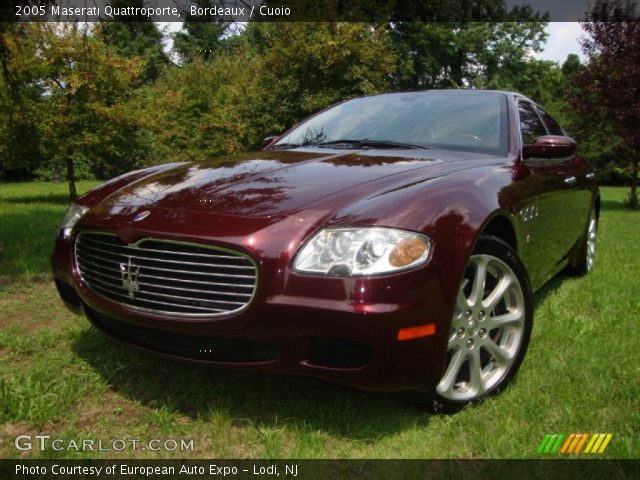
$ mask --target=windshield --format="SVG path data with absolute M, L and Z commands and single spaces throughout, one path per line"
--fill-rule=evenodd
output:
M 438 148 L 505 155 L 507 151 L 507 104 L 505 95 L 497 92 L 451 91 L 432 91 L 389 94 L 353 99 L 333 107 L 305 121 L 279 140 L 274 146 L 284 148 L 308 145 L 333 146 L 339 143 L 341 148 L 371 146 L 380 148 L 403 147 Z

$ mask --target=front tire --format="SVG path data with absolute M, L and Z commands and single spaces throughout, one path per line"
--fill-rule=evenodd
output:
M 505 388 L 515 375 L 525 355 L 531 334 L 533 314 L 531 287 L 524 267 L 516 253 L 508 244 L 493 236 L 481 236 L 469 260 L 458 293 L 448 340 L 445 373 L 430 398 L 433 411 L 449 413 L 455 412 L 490 395 L 498 393 Z

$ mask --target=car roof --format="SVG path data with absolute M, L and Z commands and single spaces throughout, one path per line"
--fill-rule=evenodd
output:
M 366 98 L 382 96 L 387 96 L 403 94 L 414 94 L 438 92 L 445 93 L 485 94 L 501 94 L 513 98 L 519 98 L 530 102 L 537 105 L 537 103 L 522 94 L 513 91 L 486 89 L 462 88 L 453 88 L 449 89 L 434 89 L 414 90 L 410 90 L 391 92 L 386 92 L 375 94 L 357 96 L 344 100 L 345 101 L 353 100 L 361 98 Z

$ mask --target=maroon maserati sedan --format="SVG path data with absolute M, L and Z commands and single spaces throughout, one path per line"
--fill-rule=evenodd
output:
M 503 389 L 515 375 L 527 349 L 533 322 L 532 293 L 562 269 L 584 274 L 593 269 L 600 198 L 590 164 L 575 154 L 576 145 L 549 114 L 522 95 L 498 91 L 451 90 L 385 94 L 352 99 L 326 109 L 270 141 L 263 151 L 198 163 L 174 163 L 131 172 L 97 187 L 69 207 L 61 224 L 51 262 L 60 297 L 73 311 L 83 311 L 97 328 L 117 340 L 150 353 L 195 364 L 247 371 L 307 375 L 364 389 L 406 393 L 442 411 L 452 411 Z

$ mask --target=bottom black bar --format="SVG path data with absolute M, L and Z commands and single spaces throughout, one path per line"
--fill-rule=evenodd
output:
M 640 460 L 551 460 L 547 459 L 533 460 L 275 460 L 271 461 L 253 460 L 27 460 L 5 460 L 0 460 L 0 478 L 5 479 L 169 479 L 177 478 L 192 479 L 339 479 L 455 479 L 459 478 L 480 479 L 541 479 L 570 478 L 615 480 L 640 478 Z

